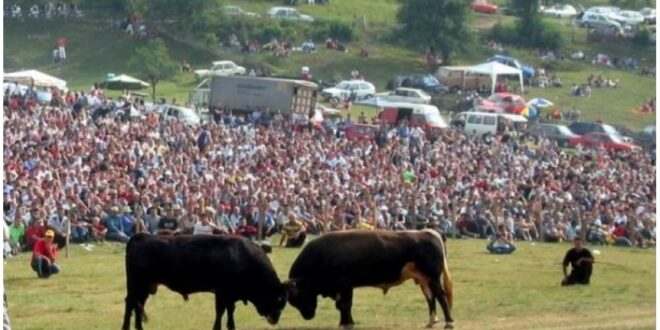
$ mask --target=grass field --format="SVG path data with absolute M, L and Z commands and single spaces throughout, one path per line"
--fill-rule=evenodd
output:
M 399 3 L 395 0 L 354 1 L 337 0 L 326 6 L 300 6 L 301 10 L 316 17 L 339 19 L 351 23 L 356 17 L 367 16 L 369 29 L 360 33 L 360 40 L 349 46 L 349 53 L 321 50 L 313 55 L 296 54 L 284 59 L 265 54 L 246 56 L 233 51 L 195 47 L 167 40 L 172 56 L 178 61 L 185 59 L 196 68 L 206 68 L 212 60 L 230 59 L 247 66 L 265 63 L 278 75 L 297 76 L 302 66 L 309 66 L 315 79 L 332 80 L 346 79 L 352 69 L 359 69 L 381 92 L 394 75 L 426 71 L 420 49 L 410 49 L 383 41 L 381 32 L 391 31 Z M 5 71 L 35 68 L 65 79 L 73 90 L 88 89 L 94 82 L 103 80 L 107 73 L 120 73 L 135 74 L 127 64 L 135 48 L 142 44 L 127 37 L 124 33 L 108 30 L 109 23 L 99 22 L 54 23 L 29 21 L 23 22 L 7 21 L 4 27 Z M 655 114 L 642 114 L 635 110 L 655 94 L 655 79 L 640 76 L 636 73 L 609 69 L 584 62 L 569 62 L 552 71 L 562 79 L 565 87 L 561 89 L 530 89 L 527 98 L 544 97 L 555 103 L 562 110 L 573 108 L 581 110 L 586 120 L 602 120 L 636 129 L 655 123 Z M 600 52 L 621 57 L 634 57 L 647 64 L 654 63 L 656 50 L 635 48 L 626 43 L 587 43 L 585 30 L 570 27 L 567 21 L 560 21 L 561 30 L 569 41 L 567 51 L 582 50 L 590 57 Z M 158 84 L 157 96 L 183 103 L 187 101 L 189 92 L 197 85 L 192 74 L 180 73 L 172 79 Z M 578 98 L 569 96 L 570 85 L 585 83 L 588 76 L 593 73 L 620 80 L 621 88 L 614 90 L 595 90 L 591 98 Z M 492 55 L 492 51 L 477 43 L 466 52 L 457 54 L 453 64 L 473 64 L 481 62 Z M 62 66 L 53 64 L 49 54 L 58 37 L 66 37 L 71 41 L 67 49 L 68 63 Z M 474 15 L 471 22 L 480 33 L 497 22 L 512 22 L 515 18 L 495 15 Z M 264 0 L 237 0 L 226 2 L 240 4 L 244 9 L 264 13 L 274 3 Z M 507 46 L 508 51 L 525 62 L 537 66 L 544 64 L 530 51 Z M 358 57 L 358 48 L 365 45 L 370 49 L 370 57 L 366 59 Z M 603 0 L 579 1 L 586 6 L 604 4 Z
M 569 244 L 539 244 L 521 243 L 513 255 L 497 256 L 486 253 L 483 240 L 448 240 L 449 266 L 454 280 L 455 300 L 453 312 L 457 329 L 653 329 L 655 325 L 655 250 L 646 250 L 609 247 L 592 247 L 600 250 L 590 287 L 561 288 L 558 284 L 561 279 L 560 263 Z M 125 291 L 124 246 L 106 243 L 90 252 L 78 246 L 73 247 L 69 259 L 61 258 L 62 273 L 48 280 L 39 280 L 29 267 L 29 253 L 8 260 L 5 265 L 5 283 L 13 329 L 118 329 L 121 324 Z M 356 290 L 353 311 L 357 329 L 422 329 L 427 321 L 426 304 L 419 289 L 410 281 L 384 295 L 380 289 L 366 288 Z M 145 329 L 210 329 L 214 320 L 213 297 L 209 294 L 194 294 L 187 303 L 180 297 L 162 286 L 157 294 L 149 298 L 146 309 L 151 319 Z M 277 327 L 271 327 L 257 315 L 253 306 L 238 305 L 236 317 L 238 329 L 337 329 L 338 314 L 331 299 L 321 299 L 315 320 L 305 322 L 296 310 L 288 305 Z M 288 270 L 299 250 L 275 248 L 270 256 L 282 280 L 287 278 Z

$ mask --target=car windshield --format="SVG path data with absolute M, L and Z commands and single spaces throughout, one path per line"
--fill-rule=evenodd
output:
M 424 84 L 430 86 L 435 86 L 440 84 L 439 81 L 435 78 L 431 76 L 424 76 L 423 79 Z
M 339 89 L 343 89 L 345 90 L 350 88 L 351 84 L 347 82 L 343 82 L 339 84 L 335 87 Z
M 620 136 L 621 134 L 613 127 L 609 125 L 605 124 L 603 125 L 602 125 L 604 132 L 608 134 L 609 135 Z
M 562 135 L 574 135 L 574 134 L 568 127 L 564 126 L 557 126 L 557 127 L 559 131 Z
M 620 137 L 619 135 L 608 134 L 608 135 L 612 142 L 619 143 L 624 143 L 624 142 Z

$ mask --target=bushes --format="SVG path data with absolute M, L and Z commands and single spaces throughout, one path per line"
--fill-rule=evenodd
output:
M 227 42 L 232 34 L 236 34 L 240 41 L 253 40 L 257 40 L 262 43 L 270 42 L 274 38 L 281 41 L 287 39 L 297 43 L 301 42 L 307 39 L 311 38 L 317 41 L 322 41 L 329 37 L 337 39 L 343 42 L 349 42 L 355 40 L 355 33 L 352 27 L 345 23 L 339 21 L 325 20 L 319 20 L 311 24 L 294 22 L 244 18 L 237 18 L 231 17 L 221 21 L 216 28 L 216 35 L 223 41 Z
M 643 28 L 636 32 L 633 38 L 632 39 L 632 43 L 637 46 L 640 47 L 646 47 L 652 45 L 651 38 L 651 34 L 649 30 L 645 28 Z
M 337 39 L 343 42 L 349 42 L 355 40 L 355 33 L 353 28 L 344 22 L 332 20 L 319 20 L 313 23 L 311 34 L 307 36 L 319 41 L 329 38 Z
M 558 27 L 554 24 L 542 20 L 532 26 L 524 26 L 521 20 L 516 24 L 504 24 L 498 23 L 489 31 L 488 37 L 498 42 L 526 47 L 558 50 L 564 46 L 564 39 L 560 32 Z

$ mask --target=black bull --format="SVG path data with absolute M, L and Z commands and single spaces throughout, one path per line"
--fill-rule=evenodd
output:
M 146 320 L 144 307 L 149 294 L 155 294 L 159 284 L 163 284 L 173 291 L 179 293 L 187 300 L 189 294 L 200 292 L 215 292 L 215 304 L 216 318 L 213 329 L 221 330 L 221 320 L 225 310 L 228 314 L 227 326 L 230 330 L 235 328 L 233 314 L 236 301 L 252 302 L 259 314 L 266 317 L 271 324 L 276 324 L 287 301 L 287 289 L 280 281 L 269 259 L 257 245 L 243 238 L 224 236 L 177 236 L 161 237 L 144 234 L 137 234 L 127 243 L 126 254 L 127 291 L 123 329 L 129 330 L 131 315 L 135 311 L 135 329 L 142 329 L 142 319 Z
M 426 229 L 425 231 L 385 232 L 348 231 L 327 234 L 309 243 L 296 259 L 290 271 L 289 303 L 298 309 L 304 318 L 309 320 L 314 317 L 317 304 L 317 296 L 330 297 L 336 301 L 336 307 L 340 312 L 340 326 L 351 327 L 354 323 L 351 312 L 353 289 L 357 287 L 379 287 L 386 294 L 389 288 L 398 285 L 411 278 L 420 286 L 428 304 L 429 314 L 429 327 L 437 322 L 435 300 L 441 304 L 445 319 L 445 328 L 453 328 L 453 320 L 450 313 L 452 302 L 452 284 L 448 270 L 443 239 L 435 232 Z

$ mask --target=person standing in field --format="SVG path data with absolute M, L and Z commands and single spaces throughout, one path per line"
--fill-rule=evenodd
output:
M 562 286 L 578 284 L 588 285 L 592 274 L 592 266 L 594 262 L 594 258 L 589 250 L 583 247 L 583 240 L 579 237 L 574 238 L 574 247 L 567 252 L 563 261 L 563 268 L 564 278 L 561 283 Z M 567 276 L 567 267 L 570 262 L 571 266 L 571 273 Z
M 36 272 L 39 278 L 47 278 L 55 274 L 59 273 L 60 269 L 55 263 L 55 260 L 57 256 L 57 247 L 53 242 L 55 234 L 53 230 L 47 230 L 43 239 L 38 240 L 35 244 L 33 250 L 33 254 L 31 264 L 32 269 Z

